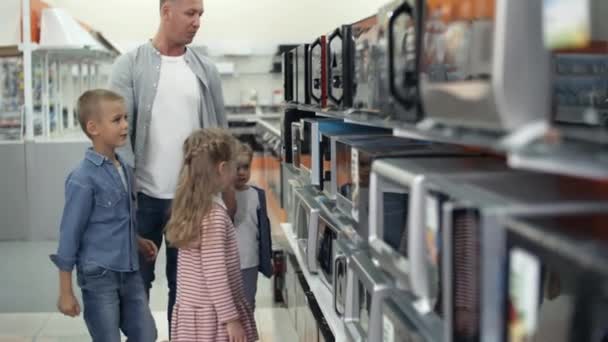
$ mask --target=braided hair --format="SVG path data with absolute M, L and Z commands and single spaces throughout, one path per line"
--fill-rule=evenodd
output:
M 186 140 L 183 145 L 183 163 L 181 168 L 175 196 L 173 200 L 171 216 L 166 228 L 166 238 L 174 247 L 186 247 L 196 241 L 200 241 L 201 225 L 204 218 L 211 210 L 213 206 L 213 196 L 223 191 L 220 181 L 219 166 L 221 162 L 231 162 L 236 156 L 238 141 L 227 130 L 214 128 L 194 131 Z

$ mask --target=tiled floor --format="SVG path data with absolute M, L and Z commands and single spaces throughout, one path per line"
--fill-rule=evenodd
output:
M 55 242 L 33 242 L 23 243 L 11 242 L 9 243 L 0 243 L 0 272 L 3 276 L 0 282 L 0 342 L 81 342 L 90 341 L 82 317 L 72 319 L 55 312 L 56 296 L 58 292 L 58 283 L 56 271 L 46 256 L 57 247 Z M 262 342 L 296 341 L 297 337 L 291 326 L 291 322 L 284 308 L 274 306 L 272 302 L 270 280 L 261 277 L 258 284 L 256 319 Z M 166 285 L 163 267 L 159 267 L 160 272 L 152 292 L 151 305 L 159 333 L 159 341 L 167 340 L 166 302 L 167 304 Z M 159 265 L 165 265 L 164 252 L 159 255 Z

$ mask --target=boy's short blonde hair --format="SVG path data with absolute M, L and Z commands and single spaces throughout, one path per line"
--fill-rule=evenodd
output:
M 244 142 L 240 142 L 239 147 L 238 145 L 237 155 L 240 155 L 245 154 L 251 159 L 253 158 L 253 154 L 254 154 L 253 150 L 249 144 Z
M 100 105 L 103 101 L 116 102 L 120 102 L 124 103 L 124 98 L 120 95 L 110 90 L 102 89 L 94 89 L 84 92 L 79 98 L 77 104 L 77 110 L 79 123 L 84 133 L 90 138 L 91 137 L 86 127 L 88 121 L 99 117 L 100 111 Z

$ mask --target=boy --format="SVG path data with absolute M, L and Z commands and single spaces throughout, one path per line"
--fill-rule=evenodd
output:
M 59 312 L 74 318 L 80 314 L 80 307 L 72 288 L 72 269 L 76 267 L 78 284 L 81 288 L 84 310 L 84 318 L 93 341 L 106 342 L 120 342 L 120 330 L 133 342 L 150 342 L 156 340 L 156 328 L 148 304 L 142 279 L 139 273 L 138 250 L 149 259 L 154 259 L 158 250 L 152 241 L 141 239 L 136 235 L 133 175 L 122 159 L 115 154 L 115 149 L 127 142 L 128 124 L 124 100 L 120 95 L 106 90 L 92 90 L 84 93 L 78 100 L 78 118 L 82 129 L 94 146 L 86 151 L 84 160 L 68 175 L 65 185 L 65 206 L 61 223 L 59 244 L 57 254 L 51 256 L 51 260 L 59 269 L 60 279 Z
M 255 299 L 257 288 L 258 271 L 270 279 L 273 273 L 271 260 L 272 252 L 272 246 L 270 224 L 267 213 L 265 192 L 261 189 L 248 185 L 251 175 L 251 164 L 254 153 L 249 145 L 240 144 L 237 156 L 237 174 L 235 184 L 237 207 L 234 221 L 237 232 L 237 239 L 244 285 L 247 299 L 251 306 L 252 310 L 255 310 Z

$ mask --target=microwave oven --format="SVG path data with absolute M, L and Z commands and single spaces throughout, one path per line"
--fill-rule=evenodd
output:
M 439 1 L 425 0 L 422 30 L 419 84 L 425 117 L 439 124 L 485 130 L 498 133 L 513 131 L 530 123 L 545 121 L 548 112 L 549 56 L 547 50 L 538 48 L 544 45 L 541 21 L 540 1 L 483 0 Z
M 295 65 L 297 84 L 297 103 L 303 105 L 307 105 L 311 103 L 311 96 L 309 86 L 310 79 L 309 44 L 302 44 L 296 48 L 296 59 Z
M 412 227 L 414 237 L 420 237 L 419 248 L 408 250 L 411 268 L 420 271 L 411 275 L 412 290 L 417 299 L 417 308 L 424 313 L 432 312 L 444 322 L 445 341 L 476 341 L 495 340 L 497 314 L 490 312 L 480 313 L 480 302 L 485 306 L 498 308 L 501 304 L 494 291 L 484 290 L 500 288 L 500 278 L 496 270 L 500 270 L 504 259 L 500 257 L 499 248 L 502 238 L 497 222 L 506 215 L 525 214 L 537 216 L 577 211 L 583 208 L 606 210 L 608 193 L 597 188 L 593 182 L 586 180 L 520 171 L 510 171 L 485 174 L 457 175 L 449 177 L 429 177 L 426 187 L 426 209 L 424 224 Z
M 302 158 L 303 163 L 302 168 L 306 170 L 307 176 L 310 175 L 310 183 L 324 190 L 324 182 L 330 181 L 331 156 L 330 149 L 331 145 L 329 139 L 324 138 L 325 135 L 334 136 L 359 135 L 363 134 L 368 135 L 391 134 L 391 130 L 348 123 L 341 120 L 322 118 L 309 118 L 300 120 L 300 141 L 307 146 L 300 149 L 310 151 L 310 158 Z
M 304 258 L 304 265 L 312 274 L 317 272 L 317 265 L 315 252 L 315 248 L 320 217 L 320 207 L 316 198 L 318 194 L 314 188 L 310 186 L 305 186 L 295 189 L 297 200 L 295 213 L 294 230 L 298 244 L 299 251 Z
M 424 238 L 412 235 L 421 231 L 413 228 L 425 224 L 427 199 L 426 186 L 429 177 L 448 177 L 456 175 L 462 175 L 501 172 L 507 171 L 508 167 L 502 159 L 472 155 L 460 157 L 408 158 L 380 159 L 373 164 L 370 185 L 369 243 L 372 256 L 381 264 L 383 269 L 394 279 L 400 289 L 411 290 L 410 275 L 422 272 L 416 268 L 419 263 L 414 262 L 410 263 L 409 251 L 415 250 Z
M 382 327 L 381 314 L 381 303 L 383 298 L 390 294 L 395 287 L 391 279 L 384 274 L 373 262 L 368 252 L 364 250 L 349 257 L 347 264 L 347 286 L 346 303 L 344 319 L 344 323 L 346 334 L 352 341 L 374 341 L 369 339 L 370 336 L 378 336 L 381 332 Z
M 327 85 L 327 37 L 323 34 L 313 42 L 309 47 L 309 66 L 310 64 L 309 84 L 311 104 L 319 108 L 323 108 L 327 107 L 327 96 L 328 92 Z
M 381 8 L 378 12 L 378 22 L 379 20 L 377 43 L 378 58 L 377 65 L 377 81 L 375 93 L 378 97 L 376 101 L 383 116 L 391 120 L 399 122 L 417 122 L 422 116 L 418 92 L 418 68 L 420 56 L 417 48 L 420 44 L 421 20 L 421 9 L 417 0 L 394 0 Z
M 377 51 L 376 42 L 379 28 L 377 15 L 373 15 L 347 26 L 347 55 L 346 61 L 349 72 L 345 73 L 344 100 L 345 107 L 350 108 L 355 111 L 362 112 L 368 114 L 378 114 L 380 111 L 375 100 L 377 97 L 374 92 L 377 76 L 376 67 L 379 58 Z
M 344 103 L 344 90 L 346 75 L 349 71 L 345 62 L 348 41 L 347 40 L 347 25 L 343 25 L 327 35 L 327 85 L 328 109 L 335 110 L 340 110 L 345 108 Z
M 550 216 L 541 218 L 521 217 L 507 219 L 505 223 L 505 249 L 506 261 L 502 269 L 505 276 L 499 297 L 504 305 L 499 311 L 502 315 L 500 331 L 504 332 L 503 337 L 497 341 L 525 342 L 530 340 L 560 342 L 606 341 L 608 337 L 608 235 L 606 229 L 607 213 L 592 213 L 582 211 L 576 214 Z
M 281 118 L 281 139 L 283 143 L 282 146 L 282 157 L 284 162 L 292 164 L 293 155 L 292 152 L 293 148 L 292 141 L 293 141 L 292 132 L 292 123 L 298 123 L 303 118 L 315 117 L 315 113 L 305 111 L 301 111 L 297 109 L 293 108 L 287 108 Z
M 366 246 L 366 242 L 361 239 L 354 229 L 354 223 L 351 219 L 344 216 L 346 220 L 351 221 L 351 223 L 340 227 L 340 234 L 335 243 L 335 251 L 332 286 L 333 290 L 333 305 L 334 311 L 338 317 L 343 318 L 346 312 L 348 273 L 348 259 L 355 254 L 363 251 Z
M 300 169 L 303 175 L 310 184 L 317 186 L 319 186 L 321 176 L 320 171 L 321 167 L 315 157 L 319 155 L 320 137 L 320 127 L 324 127 L 332 124 L 337 125 L 343 124 L 342 120 L 319 117 L 302 119 L 301 119 L 298 127 L 300 128 L 298 146 L 300 157 Z
M 324 160 L 322 173 L 325 179 L 324 181 L 323 190 L 324 194 L 329 198 L 335 201 L 337 197 L 338 186 L 337 185 L 338 179 L 337 175 L 339 171 L 343 172 L 345 171 L 342 167 L 344 164 L 344 159 L 340 164 L 337 159 L 337 150 L 336 148 L 338 140 L 343 138 L 356 139 L 369 139 L 373 137 L 393 137 L 392 131 L 374 127 L 364 128 L 365 132 L 360 132 L 359 129 L 343 134 L 334 134 L 324 133 L 321 137 L 321 149 Z M 340 165 L 340 170 L 338 170 L 338 165 Z
M 297 102 L 297 96 L 296 98 L 297 88 L 297 79 L 295 71 L 295 65 L 296 49 L 295 49 L 284 52 L 282 55 L 282 70 L 284 87 L 284 101 L 287 103 L 292 103 Z
M 404 139 L 392 137 L 366 137 L 348 138 L 337 138 L 336 147 L 336 174 L 332 173 L 332 177 L 336 179 L 334 191 L 336 195 L 338 207 L 346 214 L 350 214 L 357 223 L 357 229 L 362 238 L 367 239 L 368 235 L 369 184 L 372 164 L 374 160 L 382 158 L 395 158 L 402 157 L 417 158 L 437 156 L 449 157 L 474 154 L 459 147 L 408 139 Z

